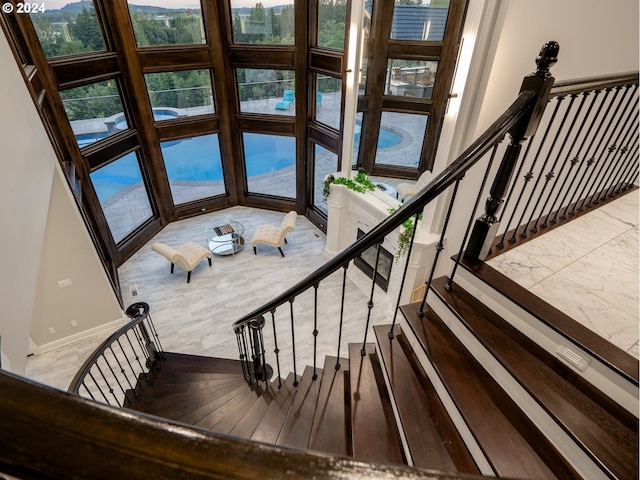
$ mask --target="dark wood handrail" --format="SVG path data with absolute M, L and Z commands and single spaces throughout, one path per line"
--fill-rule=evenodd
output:
M 0 392 L 11 392 L 0 396 L 0 472 L 19 478 L 128 479 L 156 478 L 187 479 L 248 479 L 295 478 L 359 479 L 363 478 L 456 480 L 483 478 L 478 476 L 439 473 L 401 465 L 372 464 L 339 457 L 310 453 L 231 438 L 157 417 L 129 411 L 90 401 L 76 395 L 45 386 L 0 370 Z
M 386 236 L 415 214 L 421 213 L 425 206 L 437 197 L 460 178 L 472 167 L 526 115 L 536 102 L 536 92 L 526 91 L 521 93 L 513 103 L 475 142 L 419 192 L 409 200 L 400 208 L 351 245 L 342 251 L 298 283 L 270 301 L 233 323 L 233 328 L 237 330 L 244 327 L 254 318 L 272 311 L 313 286 L 355 258 L 367 249 L 383 241 Z
M 638 82 L 639 73 L 636 71 L 625 73 L 608 75 L 575 80 L 559 81 L 555 82 L 550 93 L 552 97 L 603 89 L 633 84 Z

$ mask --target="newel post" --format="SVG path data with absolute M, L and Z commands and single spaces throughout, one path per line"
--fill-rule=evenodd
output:
M 545 109 L 549 93 L 553 85 L 554 81 L 549 69 L 557 62 L 557 56 L 559 49 L 559 44 L 553 40 L 543 46 L 536 60 L 537 70 L 524 78 L 520 92 L 531 91 L 535 92 L 535 102 L 529 111 L 509 132 L 510 140 L 490 190 L 490 194 L 485 204 L 485 212 L 476 220 L 464 255 L 466 259 L 476 262 L 485 260 L 490 252 L 492 243 L 496 235 L 499 224 L 497 216 L 510 183 L 524 141 L 535 133 Z

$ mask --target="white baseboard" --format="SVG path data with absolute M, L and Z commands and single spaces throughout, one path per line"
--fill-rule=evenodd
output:
M 97 326 L 92 328 L 42 345 L 38 345 L 31 341 L 29 343 L 28 355 L 36 355 L 58 348 L 101 333 L 112 332 L 121 326 L 125 324 L 125 316 L 108 323 Z

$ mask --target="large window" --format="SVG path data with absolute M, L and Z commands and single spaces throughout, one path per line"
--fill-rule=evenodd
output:
M 408 97 L 432 98 L 438 62 L 432 61 L 404 60 L 398 59 L 388 59 L 387 78 L 385 88 L 385 95 Z
M 144 74 L 151 106 L 154 110 L 154 120 L 159 121 L 173 118 L 177 116 L 185 116 L 214 113 L 213 98 L 210 75 L 208 70 L 190 70 L 186 71 Z
M 66 113 L 79 146 L 83 147 L 101 139 L 116 133 L 128 127 L 116 81 L 110 80 L 65 90 L 60 92 Z
M 231 0 L 233 43 L 264 44 L 273 44 L 294 45 L 294 4 L 273 0 L 256 1 L 255 5 L 247 7 L 247 2 L 243 0 Z
M 396 166 L 417 168 L 420 161 L 422 146 L 429 116 L 424 115 L 383 111 L 382 115 L 376 150 L 375 163 Z
M 217 133 L 203 136 L 171 141 L 161 142 L 161 149 L 173 199 L 174 204 L 180 204 L 226 193 L 218 137 Z
M 263 134 L 243 133 L 243 140 L 248 192 L 288 198 L 296 198 L 296 177 L 295 160 L 296 156 L 295 137 L 289 137 Z
M 136 152 L 132 152 L 91 173 L 90 177 L 115 242 L 118 243 L 152 216 L 152 211 L 146 187 L 144 183 Z
M 286 115 L 295 115 L 294 70 L 282 70 L 239 68 L 236 75 L 240 102 L 240 113 L 260 113 Z
M 162 7 L 162 1 L 158 1 L 158 6 L 145 6 L 137 5 L 135 0 L 127 0 L 129 4 L 129 10 L 137 45 L 141 47 L 150 46 L 200 44 L 206 43 L 201 10 L 197 7 L 169 9 Z M 190 6 L 199 2 L 189 2 Z
M 346 11 L 347 1 L 320 0 L 318 6 L 318 37 L 317 46 L 322 47 L 344 50 L 345 34 Z
M 327 176 L 336 172 L 339 170 L 338 161 L 338 156 L 334 153 L 326 149 L 319 145 L 315 144 L 314 149 L 314 174 L 313 197 L 314 206 L 326 214 L 328 214 L 328 208 L 324 194 L 324 181 Z
M 81 5 L 81 9 L 68 5 L 61 9 L 47 9 L 43 12 L 39 11 L 31 13 L 30 17 L 32 21 L 45 56 L 49 58 L 66 55 L 104 51 L 106 47 L 94 6 L 93 0 L 86 0 L 75 5 Z
M 340 130 L 340 121 L 342 117 L 341 111 L 342 89 L 342 83 L 341 79 L 325 75 L 317 75 L 316 88 L 316 121 L 323 123 L 337 130 Z

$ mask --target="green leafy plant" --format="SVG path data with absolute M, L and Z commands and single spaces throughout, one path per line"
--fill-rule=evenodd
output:
M 323 198 L 325 201 L 330 193 L 330 184 L 336 184 L 343 185 L 350 189 L 359 193 L 364 193 L 367 191 L 373 191 L 376 187 L 374 183 L 370 181 L 366 172 L 361 168 L 358 173 L 351 179 L 344 177 L 336 177 L 333 175 L 328 175 L 325 179 L 323 185 Z
M 403 222 L 402 226 L 403 230 L 399 233 L 398 238 L 398 248 L 396 254 L 396 261 L 398 261 L 408 247 L 412 237 L 415 226 L 415 216 L 412 216 Z M 390 214 L 393 214 L 397 209 L 392 207 L 388 210 Z M 422 221 L 422 213 L 418 215 L 418 219 Z

